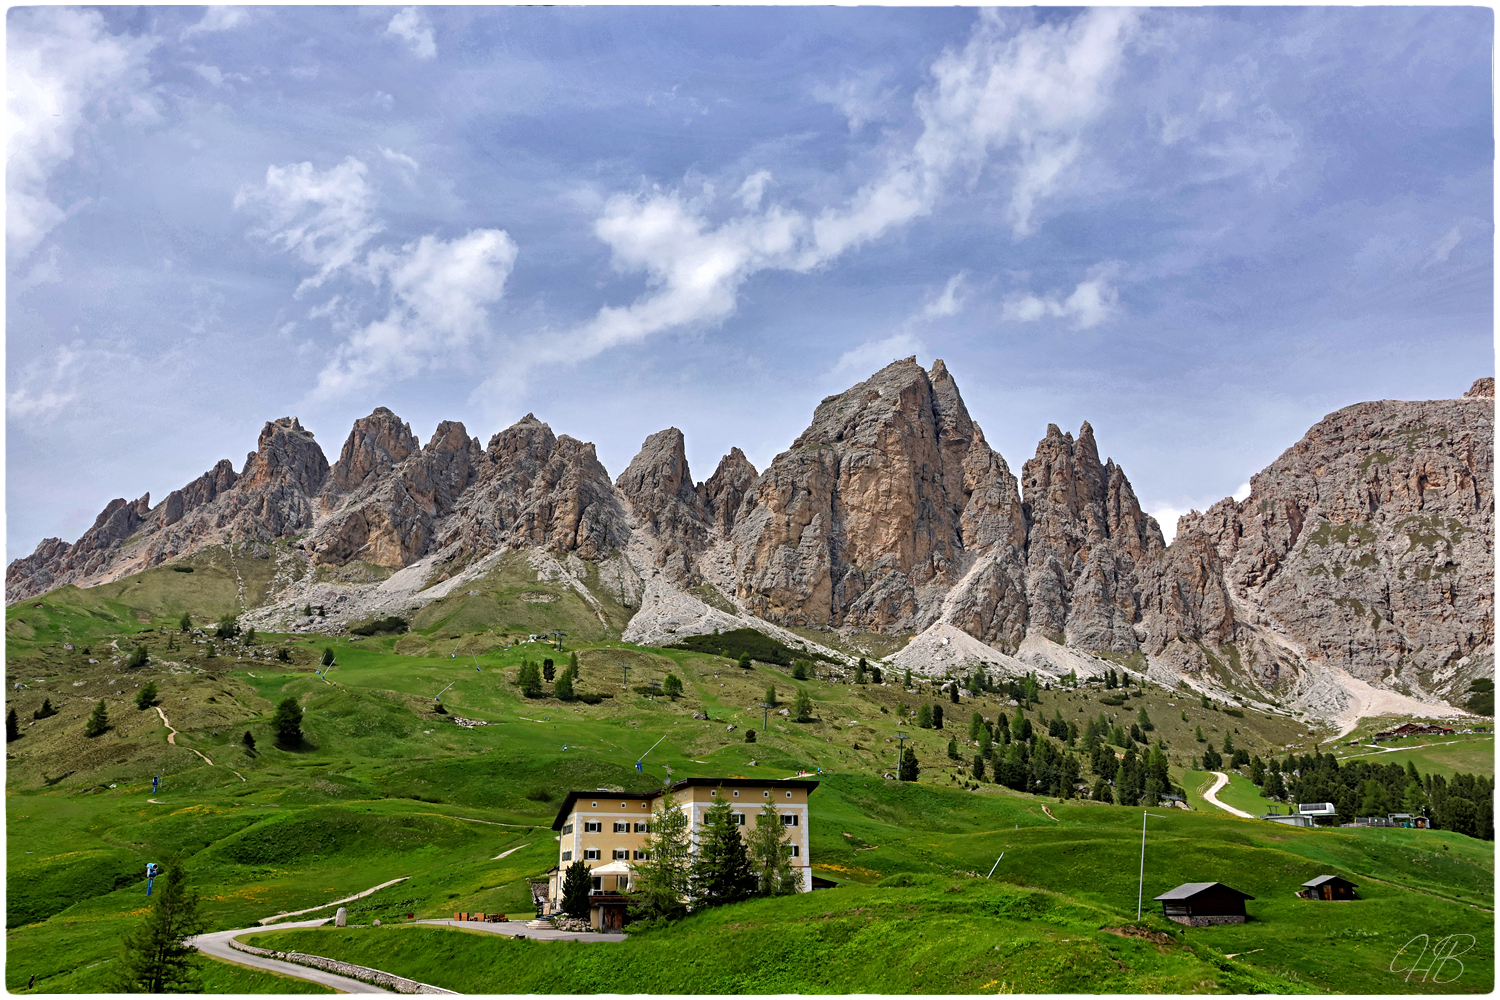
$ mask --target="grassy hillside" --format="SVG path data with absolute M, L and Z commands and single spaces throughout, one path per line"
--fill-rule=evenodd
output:
M 1248 925 L 1183 931 L 1148 914 L 1146 925 L 1175 936 L 1161 945 L 1100 930 L 1134 923 L 1141 810 L 1017 794 L 988 783 L 968 792 L 968 713 L 1017 712 L 991 694 L 955 705 L 928 685 L 850 685 L 827 677 L 794 683 L 785 669 L 759 664 L 747 672 L 719 656 L 578 638 L 588 630 L 571 620 L 583 691 L 606 696 L 596 705 L 521 698 L 513 681 L 521 658 L 566 660 L 542 644 L 505 644 L 547 622 L 524 614 L 564 602 L 520 599 L 550 587 L 503 566 L 501 578 L 415 622 L 414 633 L 332 641 L 338 664 L 320 678 L 315 661 L 326 640 L 275 635 L 207 657 L 207 638 L 176 631 L 180 608 L 208 617 L 222 580 L 197 597 L 170 578 L 81 591 L 69 587 L 7 611 L 7 689 L 23 735 L 7 747 L 7 988 L 20 990 L 35 972 L 39 992 L 88 992 L 105 988 L 119 939 L 144 910 L 144 864 L 186 849 L 213 928 L 244 927 L 265 916 L 322 905 L 404 875 L 406 880 L 348 905 L 356 923 L 475 910 L 529 914 L 526 878 L 542 874 L 556 859 L 550 820 L 570 787 L 646 790 L 673 776 L 821 774 L 810 831 L 815 869 L 844 887 L 795 900 L 748 903 L 641 936 L 585 976 L 582 946 L 538 946 L 441 930 L 389 927 L 383 946 L 409 976 L 461 962 L 531 989 L 585 989 L 608 972 L 620 991 L 713 989 L 944 990 L 1155 990 L 1486 991 L 1493 980 L 1493 955 L 1472 953 L 1456 983 L 1410 983 L 1387 967 L 1410 934 L 1491 933 L 1493 845 L 1437 830 L 1293 830 L 1198 809 L 1149 821 L 1145 896 L 1186 881 L 1222 880 L 1256 896 Z M 1098 712 L 1127 728 L 1144 706 L 1174 768 L 1192 790 L 1195 729 L 1259 753 L 1310 752 L 1318 735 L 1290 717 L 1230 716 L 1174 692 L 1148 688 L 1118 707 L 1100 704 L 1101 691 L 1046 690 L 1027 716 L 1038 726 L 1059 714 L 1079 726 Z M 1365 901 L 1325 907 L 1292 898 L 1296 883 L 1330 870 L 1359 882 Z M 306 708 L 304 746 L 275 748 L 268 723 L 276 702 L 292 696 Z M 770 685 L 788 706 L 801 686 L 814 699 L 814 720 L 802 724 L 756 707 Z M 892 782 L 897 729 L 912 735 L 923 770 L 918 784 Z M 686 683 L 682 700 L 649 699 L 633 690 L 672 671 Z M 947 729 L 919 730 L 910 718 L 919 703 L 943 699 Z M 177 741 L 170 745 L 160 713 L 135 709 L 136 686 L 152 682 Z M 102 697 L 115 727 L 94 740 L 82 736 L 83 718 Z M 885 949 L 905 963 L 886 980 L 868 980 L 871 949 Z M 141 641 L 153 651 L 149 667 L 127 674 L 123 655 Z M 240 969 L 217 990 L 278 989 Z M 679 982 L 664 954 L 688 955 L 701 976 Z M 337 947 L 377 947 L 361 932 L 347 932 Z M 905 889 L 875 886 L 893 875 L 914 882 Z M 33 721 L 44 697 L 60 714 Z M 949 738 L 957 737 L 964 763 L 947 758 Z M 258 742 L 253 754 L 239 743 L 247 729 Z

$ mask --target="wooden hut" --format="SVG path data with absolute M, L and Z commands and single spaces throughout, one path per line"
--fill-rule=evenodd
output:
M 1217 924 L 1244 923 L 1247 919 L 1244 903 L 1254 897 L 1217 882 L 1187 883 L 1154 898 L 1163 903 L 1163 913 L 1168 919 L 1190 926 L 1205 926 Z
M 1302 883 L 1302 890 L 1297 893 L 1301 898 L 1328 900 L 1352 900 L 1357 898 L 1356 885 L 1336 875 L 1323 875 Z

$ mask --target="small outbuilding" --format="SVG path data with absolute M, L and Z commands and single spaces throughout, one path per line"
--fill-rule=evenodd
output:
M 1163 913 L 1168 919 L 1190 926 L 1205 926 L 1219 924 L 1244 923 L 1247 918 L 1244 903 L 1254 897 L 1218 882 L 1185 883 L 1153 899 L 1163 903 Z
M 1296 895 L 1308 899 L 1335 900 L 1353 900 L 1357 898 L 1355 884 L 1335 875 L 1323 875 L 1302 883 L 1302 889 Z

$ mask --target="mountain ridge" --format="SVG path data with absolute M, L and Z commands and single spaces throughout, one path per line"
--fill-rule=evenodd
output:
M 1250 495 L 1182 516 L 1173 545 L 1139 503 L 1123 468 L 1100 454 L 1093 427 L 1084 421 L 1076 437 L 1052 424 L 1018 475 L 988 444 L 941 359 L 927 371 L 909 356 L 819 403 L 806 430 L 760 473 L 735 447 L 701 483 L 692 478 L 681 429 L 650 434 L 628 467 L 612 480 L 590 445 L 527 415 L 482 445 L 458 422 L 442 422 L 424 447 L 395 413 L 382 406 L 355 422 L 333 465 L 295 416 L 267 422 L 239 474 L 226 459 L 152 508 L 149 497 L 113 500 L 75 544 L 49 538 L 6 569 L 8 604 L 66 584 L 101 584 L 218 544 L 260 549 L 284 541 L 316 572 L 358 563 L 399 575 L 404 591 L 382 584 L 380 606 L 435 599 L 437 586 L 520 549 L 578 582 L 596 572 L 637 612 L 625 636 L 639 642 L 739 622 L 787 636 L 785 628 L 921 636 L 898 657 L 921 673 L 988 667 L 1088 673 L 1128 660 L 1157 679 L 1269 704 L 1285 701 L 1317 714 L 1346 715 L 1395 700 L 1441 709 L 1469 679 L 1493 669 L 1493 379 L 1482 379 L 1460 400 L 1360 402 L 1329 415 L 1253 478 Z M 334 624 L 371 606 L 376 588 L 349 584 Z M 262 613 L 286 613 L 297 598 L 285 595 Z M 707 587 L 719 609 L 691 595 Z

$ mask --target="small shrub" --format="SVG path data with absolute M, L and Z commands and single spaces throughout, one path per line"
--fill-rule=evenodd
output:
M 533 788 L 525 793 L 525 797 L 529 800 L 545 803 L 553 801 L 553 794 L 547 789 L 539 786 Z
M 410 627 L 409 622 L 400 616 L 390 616 L 363 624 L 351 629 L 351 634 L 363 636 L 371 636 L 383 633 L 394 633 L 399 634 L 408 632 Z
M 192 573 L 195 571 L 193 567 L 189 566 L 174 565 L 170 568 L 175 572 L 182 573 Z

